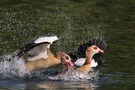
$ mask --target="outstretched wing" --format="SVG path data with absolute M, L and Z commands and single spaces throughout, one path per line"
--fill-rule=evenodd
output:
M 28 51 L 25 55 L 26 60 L 30 61 L 34 61 L 42 58 L 47 59 L 48 58 L 47 51 L 47 46 L 51 43 L 45 42 L 47 43 L 43 43 L 35 47 Z
M 39 38 L 32 42 L 25 45 L 21 48 L 20 49 L 20 50 L 17 56 L 19 57 L 23 57 L 24 60 L 30 61 L 34 61 L 42 58 L 46 59 L 48 57 L 47 53 L 49 48 L 50 48 L 50 46 L 54 41 L 58 40 L 57 36 L 54 36 L 50 37 L 43 37 Z

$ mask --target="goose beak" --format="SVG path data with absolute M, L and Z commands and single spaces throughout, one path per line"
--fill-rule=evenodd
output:
M 104 52 L 104 51 L 100 49 L 99 52 L 99 53 L 103 54 Z
M 68 61 L 67 63 L 69 67 L 71 67 L 75 65 L 71 62 L 73 61 Z

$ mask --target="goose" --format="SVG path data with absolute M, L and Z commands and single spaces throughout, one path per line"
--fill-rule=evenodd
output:
M 89 73 L 92 67 L 95 67 L 99 64 L 95 62 L 94 59 L 92 59 L 94 55 L 98 53 L 102 53 L 103 55 L 104 51 L 104 50 L 101 49 L 95 45 L 91 45 L 93 46 L 88 47 L 85 52 L 85 56 L 87 56 L 85 58 L 81 58 L 77 60 L 74 64 L 77 66 L 77 70 L 85 73 Z
M 103 54 L 104 52 L 105 51 L 99 48 L 99 47 L 95 45 L 92 45 L 88 47 L 85 51 L 85 58 L 81 58 L 74 62 L 74 66 L 67 66 L 67 65 L 66 63 L 63 69 L 62 73 L 60 73 L 60 78 L 66 80 L 71 80 L 69 79 L 74 80 L 80 80 L 91 79 L 92 76 L 93 78 L 92 73 L 91 71 L 93 70 L 92 67 L 95 67 L 97 64 L 98 63 L 93 60 L 93 56 L 98 53 Z
M 77 66 L 82 66 L 85 62 L 86 58 L 85 60 L 86 57 L 86 53 L 85 55 L 86 52 L 86 49 L 91 46 L 94 45 L 95 45 L 100 48 L 100 49 L 105 50 L 107 46 L 107 44 L 105 40 L 101 38 L 94 38 L 88 41 L 88 42 L 83 44 L 79 46 L 76 53 L 70 53 L 68 54 L 72 59 L 75 63 L 73 63 Z M 103 53 L 97 53 L 93 55 L 91 62 L 91 67 L 95 67 L 101 65 L 102 63 L 102 57 Z
M 56 36 L 44 36 L 46 37 L 41 37 L 25 45 L 21 48 L 20 49 L 17 55 L 18 59 L 19 61 L 19 59 L 23 59 L 25 62 L 26 67 L 28 70 L 30 72 L 42 69 L 46 69 L 52 66 L 58 65 L 58 64 L 62 63 L 66 63 L 71 66 L 73 66 L 73 62 L 72 64 L 70 56 L 63 52 L 57 52 L 54 54 L 50 51 L 50 47 L 52 43 L 53 45 L 53 42 L 58 40 L 58 37 Z
M 96 62 L 95 61 L 93 58 L 94 55 L 98 53 L 99 53 L 103 54 L 104 52 L 105 51 L 101 49 L 95 45 L 91 45 L 93 46 L 88 47 L 85 52 L 85 56 L 87 57 L 83 58 L 80 58 L 74 62 L 74 67 L 72 66 L 67 66 L 67 63 L 64 67 L 66 67 L 66 69 L 64 68 L 64 70 L 69 69 L 68 70 L 72 68 L 72 67 L 75 68 L 70 71 L 72 72 L 77 71 L 82 72 L 88 74 L 93 66 L 94 67 L 95 67 L 99 64 Z

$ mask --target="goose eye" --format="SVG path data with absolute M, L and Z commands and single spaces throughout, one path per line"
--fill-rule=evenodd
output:
M 97 47 L 93 47 L 94 50 L 97 50 Z
M 69 57 L 68 56 L 65 57 L 68 61 Z

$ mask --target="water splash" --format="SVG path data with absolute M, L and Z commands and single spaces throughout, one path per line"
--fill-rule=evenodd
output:
M 91 72 L 88 74 L 75 70 L 74 71 L 74 67 L 72 68 L 70 68 L 66 73 L 58 75 L 54 77 L 50 76 L 52 77 L 47 77 L 52 80 L 57 80 L 70 81 L 86 81 L 90 80 L 93 81 L 91 80 L 97 81 L 99 79 L 99 75 L 100 75 L 99 71 L 94 71 L 94 69 L 91 69 Z
M 25 77 L 25 75 L 29 74 L 29 71 L 26 69 L 24 61 L 19 59 L 18 61 L 17 57 L 13 57 L 12 55 L 4 55 L 6 56 L 1 56 L 0 61 L 1 61 L 0 64 L 0 78 L 8 78 L 21 77 Z
M 37 81 L 50 80 L 54 80 L 71 81 L 81 81 L 94 80 L 98 80 L 99 76 L 99 71 L 94 71 L 94 70 L 93 68 L 89 74 L 87 74 L 83 73 L 76 70 L 74 70 L 74 67 L 70 68 L 66 73 L 62 74 L 60 74 L 61 70 L 61 69 L 56 68 L 51 69 L 47 69 L 38 71 L 35 71 L 31 73 L 28 71 L 25 65 L 25 63 L 23 59 L 19 59 L 19 61 L 17 57 L 13 57 L 13 55 L 4 55 L 6 56 L 1 56 L 0 59 L 1 63 L 0 61 L 0 78 L 17 78 L 15 77 L 23 78 L 31 80 L 33 80 L 33 79 Z

